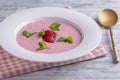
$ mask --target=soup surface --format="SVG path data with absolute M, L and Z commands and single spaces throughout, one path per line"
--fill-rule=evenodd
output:
M 44 20 L 38 20 L 34 22 L 31 22 L 23 26 L 18 32 L 16 38 L 18 44 L 22 47 L 28 50 L 38 53 L 48 54 L 59 53 L 64 52 L 70 50 L 74 48 L 80 44 L 82 40 L 82 33 L 78 30 L 72 25 L 68 23 L 62 21 L 54 20 L 46 20 L 42 19 Z M 45 34 L 45 32 L 43 36 L 42 34 L 42 37 L 38 37 L 38 33 L 42 31 L 51 31 L 55 33 L 55 36 L 53 41 L 51 42 L 45 41 L 43 37 Z M 59 23 L 59 30 L 55 30 L 50 28 L 50 26 L 54 23 L 56 22 Z M 34 34 L 28 38 L 29 37 L 24 36 L 23 33 L 24 31 L 28 31 L 30 33 L 36 33 Z M 72 42 L 69 42 L 69 39 L 68 41 L 68 43 L 66 39 L 61 41 L 57 40 L 61 37 L 68 38 L 68 37 L 72 38 Z M 40 47 L 39 42 L 43 42 L 45 43 L 43 46 L 44 48 L 44 45 L 47 47 L 44 49 L 40 49 L 39 51 L 39 49 L 41 46 Z M 48 38 L 50 36 L 49 34 Z

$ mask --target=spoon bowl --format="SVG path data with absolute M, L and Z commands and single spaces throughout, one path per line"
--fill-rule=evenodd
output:
M 105 9 L 101 11 L 98 16 L 99 21 L 103 26 L 108 28 L 113 26 L 117 23 L 118 19 L 117 13 L 113 10 L 111 9 Z

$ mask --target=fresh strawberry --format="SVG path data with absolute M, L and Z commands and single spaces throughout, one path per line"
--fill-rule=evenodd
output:
M 56 37 L 56 33 L 55 32 L 50 30 L 46 30 L 45 33 L 46 34 L 42 37 L 44 41 L 54 43 Z

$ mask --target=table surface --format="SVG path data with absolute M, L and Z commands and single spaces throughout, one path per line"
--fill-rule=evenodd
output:
M 34 72 L 20 75 L 18 76 L 13 77 L 4 79 L 2 80 L 120 80 L 120 63 L 118 64 L 113 64 L 112 58 L 111 54 L 112 54 L 111 42 L 110 41 L 109 31 L 108 29 L 104 29 L 101 25 L 100 27 L 102 31 L 102 40 L 101 42 L 107 51 L 108 53 L 109 54 L 105 57 L 100 58 L 88 61 L 75 63 L 75 64 L 63 66 L 61 67 L 52 68 L 44 70 Z M 120 17 L 120 0 L 0 0 L 0 20 L 2 20 L 11 14 L 17 11 L 19 11 L 28 8 L 36 7 L 51 6 L 58 6 L 60 7 L 71 6 L 76 10 L 85 14 L 89 16 L 95 20 L 97 23 L 97 16 L 99 11 L 105 8 L 110 8 L 115 10 L 118 14 Z M 117 45 L 117 48 L 119 53 L 120 54 L 120 27 L 119 23 L 120 21 L 118 21 L 118 26 L 117 24 L 114 28 L 113 26 L 113 30 Z M 92 29 L 92 26 L 91 27 Z

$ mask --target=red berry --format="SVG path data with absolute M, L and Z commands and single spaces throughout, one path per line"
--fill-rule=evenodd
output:
M 53 43 L 54 42 L 56 37 L 56 33 L 50 30 L 46 30 L 45 32 L 45 36 L 44 34 L 43 39 L 44 41 Z

